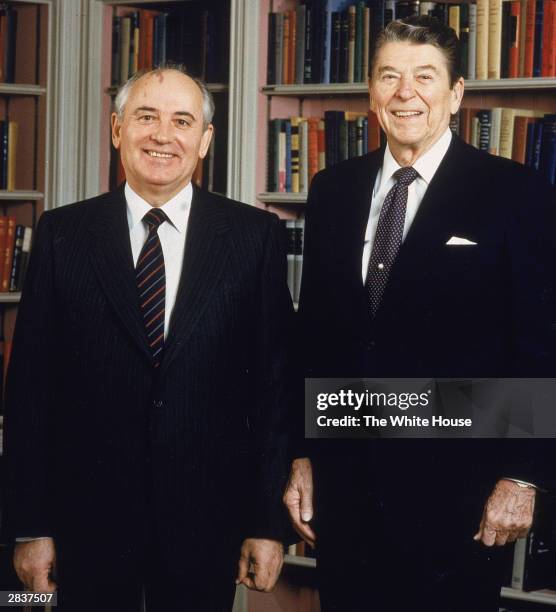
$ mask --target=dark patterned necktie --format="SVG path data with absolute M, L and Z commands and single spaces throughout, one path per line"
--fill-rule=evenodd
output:
M 166 280 L 164 258 L 161 243 L 157 232 L 159 227 L 167 218 L 164 212 L 157 208 L 152 208 L 143 218 L 149 229 L 148 236 L 139 256 L 136 267 L 136 275 L 140 301 L 140 307 L 144 318 L 148 339 L 154 362 L 154 367 L 158 367 L 161 361 L 164 337 Z
M 417 171 L 411 167 L 404 167 L 396 171 L 393 175 L 397 181 L 386 196 L 381 210 L 368 267 L 366 281 L 366 287 L 370 302 L 371 316 L 374 317 L 380 304 L 389 275 L 402 241 L 408 195 L 408 187 L 419 175 Z

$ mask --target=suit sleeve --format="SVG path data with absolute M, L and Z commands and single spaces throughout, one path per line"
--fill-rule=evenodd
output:
M 283 229 L 277 217 L 273 217 L 267 234 L 262 268 L 257 340 L 258 362 L 255 366 L 258 380 L 258 398 L 250 412 L 251 447 L 255 450 L 251 457 L 253 487 L 255 491 L 254 516 L 250 523 L 253 527 L 249 537 L 260 537 L 280 540 L 287 542 L 292 541 L 291 532 L 282 502 L 282 496 L 287 480 L 291 460 L 292 412 L 292 379 L 291 356 L 293 329 L 293 309 L 290 293 L 286 283 L 287 276 Z
M 48 418 L 52 400 L 53 361 L 57 347 L 55 330 L 56 312 L 54 292 L 52 242 L 49 213 L 44 213 L 40 219 L 35 234 L 35 238 L 18 313 L 7 380 L 5 414 L 5 453 L 7 476 L 5 511 L 2 525 L 4 538 L 52 536 L 52 527 L 49 515 L 48 448 L 50 444 Z

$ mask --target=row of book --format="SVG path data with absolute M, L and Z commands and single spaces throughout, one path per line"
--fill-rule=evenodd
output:
M 229 3 L 203 2 L 189 2 L 184 6 L 162 11 L 146 9 L 131 10 L 123 8 L 116 9 L 113 17 L 111 82 L 112 86 L 118 86 L 139 70 L 146 70 L 170 62 L 183 64 L 190 73 L 208 82 L 226 82 L 228 78 L 227 73 L 227 62 L 222 62 L 221 58 L 227 56 L 229 41 L 229 13 L 226 7 Z
M 312 117 L 293 117 L 269 120 L 267 159 L 267 191 L 282 193 L 306 193 L 313 177 L 318 171 L 344 160 L 361 155 L 378 148 L 384 143 L 384 137 L 374 113 L 370 111 L 366 114 L 343 111 L 325 111 L 324 118 Z M 556 185 L 556 114 L 543 115 L 534 111 L 495 107 L 491 109 L 477 109 L 465 108 L 452 118 L 451 129 L 469 143 L 481 150 L 513 160 L 536 169 L 552 183 Z
M 307 191 L 313 177 L 318 171 L 336 164 L 340 161 L 364 154 L 379 147 L 382 137 L 374 112 L 360 113 L 345 111 L 325 111 L 323 119 L 315 117 L 294 117 L 270 120 L 269 125 L 267 160 L 267 190 L 272 192 L 298 193 Z
M 556 185 L 556 114 L 540 115 L 532 111 L 498 107 L 490 109 L 462 109 L 457 116 L 454 116 L 451 124 L 452 130 L 462 137 L 468 143 L 492 154 L 508 158 L 536 169 L 552 183 Z
M 11 5 L 7 3 L 0 3 L 0 82 L 11 83 L 15 82 L 15 67 L 16 45 L 17 23 L 17 13 Z
M 271 12 L 268 16 L 268 41 L 267 80 L 269 84 L 347 83 L 367 81 L 369 62 L 377 32 L 391 20 L 418 14 L 431 15 L 453 28 L 459 36 L 462 48 L 462 70 L 464 77 L 471 79 L 490 79 L 544 76 L 551 77 L 556 76 L 556 0 L 477 0 L 477 4 L 469 3 L 454 4 L 417 0 L 369 0 L 355 2 L 351 0 L 300 0 L 295 8 L 284 12 Z
M 287 260 L 287 281 L 294 304 L 299 302 L 299 296 L 301 280 L 303 257 L 304 227 L 304 218 L 299 219 L 282 221 L 285 227 Z
M 21 291 L 29 259 L 32 241 L 33 229 L 16 223 L 15 216 L 0 216 L 0 292 L 12 292 Z

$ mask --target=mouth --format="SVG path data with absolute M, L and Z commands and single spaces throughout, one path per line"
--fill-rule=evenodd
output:
M 159 159 L 170 159 L 174 157 L 175 157 L 175 155 L 171 153 L 164 152 L 152 150 L 144 150 L 145 153 L 151 157 Z
M 392 114 L 397 118 L 399 118 L 403 119 L 415 117 L 423 115 L 422 111 L 413 110 L 409 110 L 407 111 L 391 111 L 391 115 Z

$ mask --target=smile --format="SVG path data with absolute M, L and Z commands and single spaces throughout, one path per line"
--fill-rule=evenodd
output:
M 175 156 L 173 154 L 160 152 L 154 151 L 145 151 L 149 156 L 159 158 L 163 158 L 167 159 Z
M 392 114 L 397 117 L 409 117 L 421 115 L 424 114 L 420 111 L 392 111 Z

